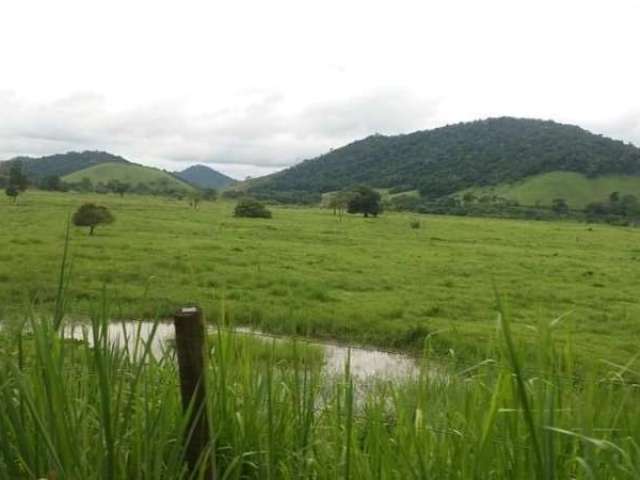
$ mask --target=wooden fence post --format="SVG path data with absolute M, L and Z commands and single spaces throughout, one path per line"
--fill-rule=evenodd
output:
M 210 442 L 210 437 L 206 401 L 206 374 L 205 328 L 201 309 L 197 305 L 180 308 L 174 315 L 175 341 L 179 367 L 180 385 L 183 410 L 191 409 L 185 434 L 185 459 L 191 472 L 195 472 L 198 467 L 198 462 Z M 213 450 L 206 461 L 205 476 L 206 480 L 215 480 L 215 455 Z

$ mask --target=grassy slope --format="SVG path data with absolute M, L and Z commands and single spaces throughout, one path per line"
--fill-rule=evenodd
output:
M 570 172 L 553 172 L 545 174 L 529 177 L 524 181 L 513 184 L 504 184 L 493 187 L 489 187 L 464 190 L 473 192 L 478 195 L 493 194 L 518 201 L 521 205 L 535 205 L 537 201 L 544 205 L 550 205 L 554 198 L 565 198 L 571 208 L 582 208 L 590 202 L 606 200 L 610 193 L 617 191 L 623 194 L 631 194 L 640 197 L 640 176 L 631 176 L 615 175 L 590 178 L 578 173 Z
M 640 333 L 640 302 L 637 295 L 640 284 L 640 230 L 569 223 L 554 223 L 423 216 L 422 229 L 411 230 L 408 223 L 416 215 L 386 214 L 376 220 L 346 215 L 341 222 L 325 209 L 274 209 L 274 220 L 235 219 L 232 215 L 233 203 L 203 203 L 200 210 L 190 209 L 185 202 L 135 196 L 57 194 L 28 191 L 16 206 L 0 202 L 0 318 L 22 309 L 23 301 L 34 298 L 49 304 L 54 299 L 66 216 L 87 199 L 108 205 L 117 217 L 114 225 L 99 229 L 93 238 L 83 229 L 72 228 L 73 278 L 69 294 L 71 311 L 86 312 L 106 284 L 117 307 L 115 315 L 124 318 L 157 311 L 167 315 L 178 303 L 197 301 L 204 305 L 211 318 L 218 318 L 222 309 L 237 322 L 254 323 L 268 329 L 329 336 L 399 348 L 420 348 L 427 332 L 436 332 L 440 348 L 453 347 L 456 357 L 492 355 L 487 340 L 496 336 L 493 282 L 510 303 L 520 339 L 531 335 L 527 326 L 572 312 L 563 322 L 565 332 L 572 325 L 577 346 L 593 358 L 626 359 L 636 352 Z
M 129 165 L 113 163 L 105 163 L 78 171 L 64 177 L 63 180 L 67 182 L 80 182 L 84 177 L 88 177 L 94 184 L 100 182 L 106 183 L 110 180 L 116 180 L 132 184 L 145 183 L 145 184 L 156 183 L 165 179 L 172 185 L 187 190 L 193 190 L 193 187 L 182 181 L 158 169 L 137 165 Z

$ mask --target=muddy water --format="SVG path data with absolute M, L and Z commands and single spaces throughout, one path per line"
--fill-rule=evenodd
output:
M 344 372 L 347 360 L 350 355 L 350 367 L 352 375 L 362 380 L 374 377 L 380 379 L 397 379 L 404 378 L 417 374 L 418 368 L 415 359 L 409 356 L 368 348 L 357 347 L 325 342 L 297 339 L 323 349 L 325 358 L 324 369 L 329 375 L 338 375 Z M 127 347 L 132 354 L 137 350 L 139 355 L 143 349 L 141 339 L 146 341 L 152 334 L 154 323 L 150 322 L 126 321 L 128 322 L 113 322 L 108 325 L 108 336 L 111 343 L 121 348 Z M 162 356 L 167 349 L 171 349 L 174 336 L 173 324 L 169 322 L 159 322 L 154 336 L 150 346 L 151 352 L 156 357 Z M 238 335 L 251 335 L 262 339 L 266 342 L 291 342 L 290 337 L 270 335 L 257 330 L 241 327 L 234 330 Z M 85 325 L 77 325 L 65 327 L 65 334 L 68 338 L 85 339 L 91 344 L 93 340 L 89 327 Z

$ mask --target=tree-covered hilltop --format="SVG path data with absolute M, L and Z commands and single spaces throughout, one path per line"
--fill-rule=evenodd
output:
M 212 188 L 221 189 L 236 183 L 236 180 L 209 167 L 204 165 L 195 165 L 178 172 L 174 172 L 173 174 L 183 180 L 195 185 L 200 188 Z
M 513 182 L 532 175 L 555 171 L 577 172 L 592 177 L 608 174 L 640 174 L 640 150 L 632 145 L 591 133 L 579 127 L 540 120 L 502 117 L 447 126 L 436 129 L 395 136 L 374 135 L 313 159 L 307 160 L 286 170 L 258 180 L 248 186 L 249 191 L 263 196 L 272 193 L 277 196 L 289 191 L 294 198 L 297 192 L 320 193 L 338 190 L 357 184 L 364 184 L 379 188 L 390 188 L 395 192 L 418 189 L 426 198 L 438 198 L 467 188 Z
M 12 164 L 20 162 L 24 173 L 30 180 L 35 183 L 44 178 L 57 176 L 60 177 L 67 175 L 76 171 L 88 168 L 92 166 L 104 163 L 121 163 L 126 164 L 131 163 L 119 156 L 107 152 L 99 151 L 84 151 L 82 152 L 70 152 L 40 157 L 30 157 L 26 156 L 18 157 L 0 163 L 0 176 L 8 172 Z

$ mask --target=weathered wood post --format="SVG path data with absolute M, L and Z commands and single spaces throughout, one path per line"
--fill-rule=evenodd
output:
M 175 337 L 179 369 L 181 394 L 183 410 L 187 412 L 191 408 L 185 433 L 185 459 L 191 472 L 195 472 L 198 467 L 198 462 L 210 442 L 210 438 L 206 402 L 206 376 L 205 327 L 201 308 L 194 306 L 187 306 L 178 310 L 174 316 Z M 213 452 L 207 461 L 205 477 L 208 480 L 215 480 L 215 456 Z

